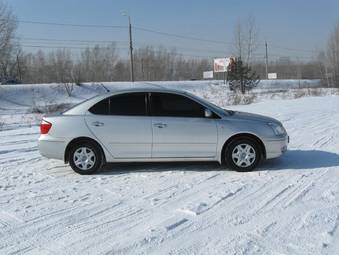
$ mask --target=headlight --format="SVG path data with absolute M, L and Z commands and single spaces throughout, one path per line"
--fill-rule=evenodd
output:
M 286 131 L 282 125 L 274 123 L 268 123 L 269 126 L 273 129 L 274 133 L 278 136 L 282 136 L 286 134 Z

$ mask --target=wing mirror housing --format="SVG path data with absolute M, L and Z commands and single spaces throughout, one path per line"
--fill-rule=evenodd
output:
M 211 118 L 213 116 L 213 112 L 211 110 L 207 109 L 205 109 L 205 117 L 207 118 Z

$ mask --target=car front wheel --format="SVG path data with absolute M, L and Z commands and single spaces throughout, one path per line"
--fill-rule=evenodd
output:
M 259 146 L 257 142 L 251 139 L 247 138 L 241 138 L 235 140 L 229 144 L 226 148 L 224 156 L 225 162 L 229 167 L 237 171 L 241 172 L 245 172 L 254 170 L 260 162 L 262 153 Z
M 83 175 L 87 175 L 92 174 L 99 170 L 101 168 L 102 164 L 102 154 L 100 150 L 95 144 L 89 142 L 85 142 L 83 143 L 77 144 L 71 148 L 69 158 L 70 165 L 73 170 L 78 173 Z

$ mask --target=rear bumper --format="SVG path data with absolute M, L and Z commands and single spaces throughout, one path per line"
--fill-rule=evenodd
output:
M 272 140 L 265 141 L 266 155 L 266 159 L 271 159 L 279 157 L 284 154 L 287 150 L 289 141 L 289 136 L 286 135 L 284 138 Z
M 41 155 L 48 158 L 64 160 L 64 154 L 66 147 L 67 143 L 65 141 L 53 138 L 47 135 L 41 135 L 38 140 L 38 147 Z

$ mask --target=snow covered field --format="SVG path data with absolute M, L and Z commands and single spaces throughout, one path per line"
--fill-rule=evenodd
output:
M 266 98 L 261 102 L 253 104 L 227 107 L 231 109 L 258 113 L 274 117 L 283 122 L 291 138 L 289 150 L 284 157 L 261 164 L 259 171 L 248 173 L 239 173 L 226 170 L 214 163 L 187 163 L 109 164 L 102 172 L 92 176 L 79 176 L 61 162 L 42 158 L 39 154 L 36 143 L 39 133 L 37 122 L 41 114 L 26 114 L 32 106 L 32 102 L 42 102 L 42 92 L 36 92 L 35 97 L 21 93 L 18 86 L 18 91 L 4 90 L 0 99 L 0 121 L 1 125 L 0 140 L 0 254 L 295 254 L 339 254 L 339 96 L 307 97 L 289 100 L 273 100 Z M 222 105 L 224 95 L 212 86 L 207 89 L 193 87 L 187 89 Z M 86 88 L 76 88 L 83 91 L 71 99 L 45 94 L 56 102 L 74 103 L 95 94 Z

